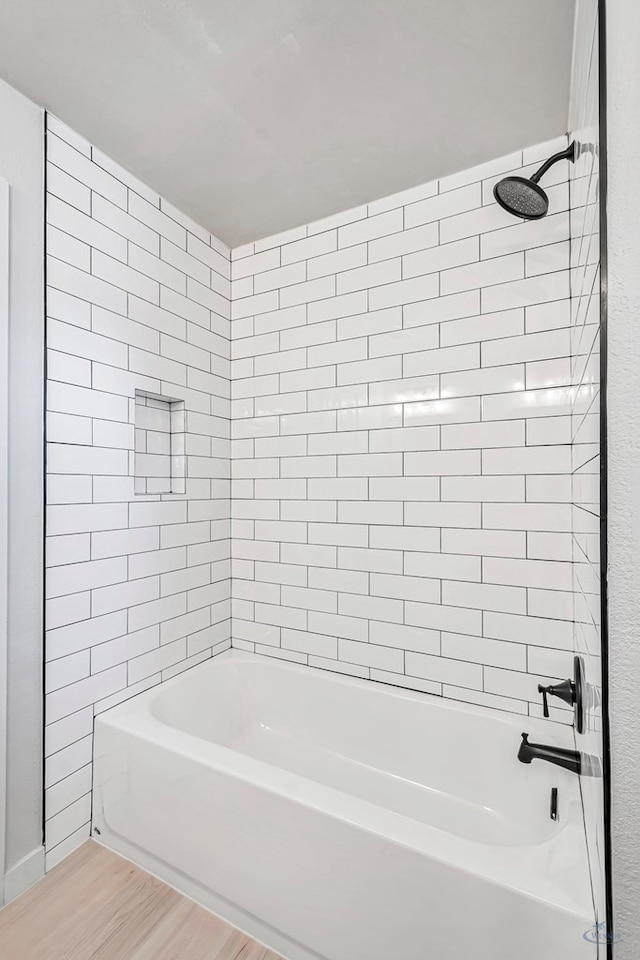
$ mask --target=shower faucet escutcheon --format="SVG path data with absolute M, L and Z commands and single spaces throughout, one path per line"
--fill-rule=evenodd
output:
M 559 683 L 546 686 L 538 683 L 538 692 L 542 694 L 543 704 L 543 717 L 549 718 L 548 696 L 556 697 L 574 708 L 574 725 L 577 733 L 582 733 L 584 728 L 583 693 L 584 681 L 582 659 L 576 655 L 573 662 L 574 668 L 574 677 L 563 681 Z

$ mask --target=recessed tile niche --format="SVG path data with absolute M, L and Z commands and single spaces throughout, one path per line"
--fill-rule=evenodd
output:
M 135 390 L 135 495 L 186 494 L 185 433 L 185 416 L 184 401 Z

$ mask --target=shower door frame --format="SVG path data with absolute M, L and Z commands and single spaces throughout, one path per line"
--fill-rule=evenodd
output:
M 600 309 L 600 554 L 601 670 L 602 741 L 604 838 L 604 868 L 606 939 L 605 948 L 607 960 L 613 960 L 614 913 L 613 909 L 611 811 L 611 770 L 609 696 L 608 568 L 608 454 L 607 431 L 608 422 L 607 399 L 608 365 L 607 337 L 608 331 L 608 302 L 607 189 L 608 179 L 607 156 L 607 115 L 606 0 L 598 0 L 598 58 L 599 86 L 598 107 L 600 164 L 599 169 Z
M 5 857 L 7 731 L 7 688 L 8 572 L 8 386 L 9 364 L 8 360 L 9 338 L 9 252 L 10 194 L 8 181 L 0 180 L 0 906 L 4 903 Z

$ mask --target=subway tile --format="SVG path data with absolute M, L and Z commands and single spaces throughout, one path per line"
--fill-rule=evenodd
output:
M 281 307 L 287 307 L 334 297 L 336 293 L 336 283 L 335 276 L 328 276 L 282 288 L 279 295 Z
M 404 572 L 407 577 L 423 577 L 452 580 L 481 581 L 481 563 L 479 557 L 460 554 L 429 553 L 423 552 L 418 553 L 406 552 L 404 559 Z
M 567 270 L 532 278 L 515 280 L 491 287 L 484 291 L 482 297 L 482 304 L 483 312 L 490 312 L 558 300 L 569 297 L 569 274 Z
M 312 324 L 334 319 L 338 319 L 367 311 L 367 291 L 357 291 L 340 295 L 307 304 L 307 322 Z
M 92 195 L 90 189 L 49 161 L 46 165 L 47 179 L 47 191 L 49 197 L 55 197 L 75 207 L 85 213 L 89 213 L 91 209 L 91 201 Z
M 437 297 L 439 292 L 439 284 L 437 274 L 426 275 L 390 283 L 383 286 L 372 289 L 369 294 L 369 307 L 372 311 L 398 305 L 410 304 Z
M 358 362 L 340 362 L 337 371 L 337 380 L 339 385 L 345 385 L 357 383 L 370 383 L 374 381 L 394 380 L 402 374 L 402 358 L 398 356 L 385 356 L 378 359 L 362 360 Z M 336 357 L 340 359 L 349 360 L 348 352 L 344 350 L 345 342 L 341 340 L 336 346 Z M 349 340 L 345 343 L 359 343 L 360 341 Z M 366 348 L 363 348 L 363 355 L 366 356 Z
M 371 643 L 363 643 L 345 639 L 338 639 L 338 655 L 340 659 L 349 662 L 379 669 L 402 673 L 404 669 L 404 651 L 393 649 Z
M 480 313 L 480 290 L 471 290 L 445 296 L 440 296 L 421 302 L 406 304 L 403 308 L 404 328 L 445 322 L 463 318 L 472 317 Z
M 364 455 L 343 455 L 338 457 L 338 476 L 346 476 L 391 477 L 401 478 L 403 470 L 402 457 L 400 453 L 375 453 Z
M 440 548 L 440 536 L 439 529 L 412 527 L 402 525 L 390 526 L 391 525 L 371 525 L 369 532 L 369 545 L 374 548 L 437 552 Z M 385 509 L 394 510 L 398 505 L 392 502 L 384 505 Z M 377 502 L 371 506 L 378 506 Z M 396 515 L 400 517 L 401 511 Z
M 369 289 L 398 281 L 402 278 L 403 273 L 400 258 L 392 259 L 355 268 L 338 274 L 336 281 L 336 291 L 339 295 L 362 289 Z
M 124 582 L 127 578 L 127 564 L 126 557 L 117 557 L 112 559 L 88 561 L 58 566 L 48 571 L 46 595 L 49 599 L 96 588 Z
M 403 367 L 404 375 L 410 377 L 428 374 L 441 373 L 457 370 L 465 370 L 480 367 L 480 350 L 478 344 L 466 344 L 466 345 L 437 349 L 431 349 L 426 351 L 405 356 L 403 360 Z
M 524 587 L 504 586 L 496 586 L 485 583 L 467 583 L 443 580 L 442 585 L 442 602 L 449 605 L 484 610 L 491 610 L 509 613 L 527 613 L 527 595 Z
M 309 611 L 309 630 L 321 634 L 355 640 L 367 641 L 368 633 L 368 621 L 361 618 L 350 617 L 315 611 Z
M 337 426 L 338 430 L 352 431 L 372 429 L 391 428 L 402 426 L 403 416 L 401 403 L 390 405 L 339 410 L 337 414 Z
M 403 323 L 401 306 L 396 306 L 383 310 L 379 310 L 372 313 L 357 314 L 342 318 L 337 321 L 337 339 L 341 340 L 373 335 L 401 329 Z
M 384 452 L 424 450 L 434 449 L 439 446 L 439 431 L 436 425 L 423 427 L 416 426 L 386 430 L 378 430 L 370 435 L 369 448 L 371 453 L 380 453 Z M 407 459 L 405 456 L 404 469 L 406 475 Z
M 479 689 L 482 687 L 483 669 L 481 665 L 448 658 L 444 656 L 434 656 L 411 652 L 406 653 L 406 673 L 411 676 L 415 676 L 444 683 L 451 683 L 459 686 Z
M 436 655 L 440 655 L 440 632 L 436 630 L 430 630 L 422 628 L 396 624 L 391 627 L 387 623 L 370 620 L 370 642 L 388 647 L 395 647 L 408 651 Z
M 338 642 L 335 637 L 304 631 L 286 629 L 282 630 L 282 647 L 288 649 L 315 656 L 333 658 L 337 657 Z
M 127 187 L 107 172 L 59 138 L 50 132 L 47 143 L 47 160 L 100 195 L 105 197 L 123 209 L 127 207 Z
M 342 386 L 335 388 L 326 388 L 308 392 L 308 407 L 310 412 L 320 410 L 345 408 L 349 407 L 366 406 L 367 402 L 367 388 L 364 383 L 351 386 Z
M 348 570 L 360 570 L 381 573 L 402 573 L 402 555 L 396 551 L 392 551 L 376 549 L 340 547 L 338 551 L 338 566 Z
M 329 593 L 338 591 L 361 594 L 367 594 L 369 585 L 369 574 L 361 571 L 351 571 L 334 569 L 326 567 L 309 567 L 309 586 L 318 591 Z M 325 599 L 325 603 L 334 602 Z
M 133 191 L 129 196 L 128 211 L 131 216 L 145 224 L 161 236 L 165 237 L 184 249 L 186 248 L 186 230 L 154 205 Z
M 49 722 L 54 722 L 79 710 L 124 688 L 127 682 L 125 665 L 120 665 L 79 681 L 69 687 L 48 694 L 46 698 L 47 717 Z
M 309 347 L 307 351 L 307 363 L 309 367 L 319 366 L 323 367 L 341 362 L 357 361 L 361 360 L 367 356 L 367 343 L 365 338 L 361 338 Z
M 440 584 L 438 580 L 379 572 L 373 571 L 370 578 L 370 593 L 374 596 L 399 599 L 407 601 L 430 602 L 437 603 L 440 599 Z
M 510 364 L 551 359 L 558 357 L 568 357 L 570 353 L 569 335 L 568 330 L 561 330 L 527 334 L 523 336 L 487 342 L 482 344 L 482 366 L 493 367 L 503 364 Z
M 446 373 L 441 376 L 441 394 L 442 398 L 462 396 L 474 396 L 486 394 L 497 394 L 503 392 L 512 392 L 525 390 L 525 372 L 523 363 L 495 368 L 485 368 L 460 372 Z
M 341 615 L 366 617 L 369 621 L 374 620 L 396 624 L 402 624 L 404 611 L 402 600 L 373 596 L 364 597 L 360 595 L 348 593 L 340 593 L 338 599 L 338 611 Z
M 511 502 L 522 503 L 525 498 L 525 487 L 524 476 L 455 476 L 441 478 L 441 500 L 446 501 L 475 501 L 506 503 Z
M 471 210 L 482 205 L 482 199 L 481 184 L 475 183 L 452 190 L 444 194 L 432 197 L 407 205 L 405 212 L 405 227 L 410 228 L 421 224 L 445 219 L 461 212 Z M 444 242 L 441 234 L 440 242 Z
M 52 257 L 48 262 L 47 277 L 47 283 L 52 288 L 73 296 L 121 314 L 126 313 L 127 299 L 126 290 L 120 288 L 107 280 L 87 273 Z M 117 265 L 117 260 L 112 262 Z
M 478 237 L 464 239 L 448 244 L 444 244 L 404 256 L 402 261 L 403 273 L 403 279 L 442 271 L 448 271 L 457 266 L 474 262 L 479 260 L 480 250 Z M 472 283 L 462 289 L 471 289 L 482 286 L 482 283 Z M 441 289 L 441 293 L 446 294 L 458 291 Z
M 490 529 L 515 530 L 529 530 L 553 532 L 571 531 L 571 509 L 569 504 L 486 504 L 483 509 L 483 527 Z
M 481 528 L 481 504 L 469 502 L 465 503 L 456 503 L 424 502 L 420 503 L 409 502 L 405 503 L 404 522 L 409 525 L 442 527 Z
M 93 213 L 90 217 L 72 205 L 67 204 L 55 197 L 49 197 L 47 205 L 47 222 L 61 231 L 68 237 L 100 250 L 122 261 L 126 261 L 127 255 L 127 242 L 125 237 L 103 225 Z M 60 256 L 49 242 L 48 247 L 48 255 L 66 259 Z M 109 203 L 96 194 L 94 204 Z M 126 217 L 120 209 L 109 204 L 112 209 L 117 210 L 122 216 Z M 86 269 L 91 270 L 88 265 Z
M 438 234 L 437 223 L 429 223 L 412 229 L 408 229 L 369 242 L 368 248 L 369 262 L 374 262 L 414 253 L 416 251 L 422 251 L 436 246 L 438 242 Z
M 430 501 L 439 499 L 440 483 L 438 477 L 412 477 L 390 476 L 371 476 L 369 483 L 369 499 L 387 501 L 400 500 L 416 502 L 421 501 Z M 397 454 L 389 455 L 372 455 L 385 457 L 392 456 L 397 456 Z
M 441 534 L 441 548 L 444 553 L 456 553 L 476 556 L 517 557 L 524 557 L 526 552 L 526 533 L 518 531 L 487 530 L 469 529 L 443 528 Z
M 371 501 L 366 498 L 359 501 L 348 501 L 338 504 L 338 518 L 340 522 L 348 522 L 374 524 L 402 524 L 403 511 L 402 506 L 402 501 Z
M 468 423 L 480 419 L 481 411 L 481 397 L 466 397 L 464 398 L 449 398 L 405 404 L 404 411 L 404 423 L 408 426 L 417 426 L 421 424 L 444 424 L 461 422 Z
M 555 562 L 551 560 L 536 560 L 485 558 L 483 562 L 483 581 L 488 583 L 516 585 L 546 589 L 572 590 L 572 572 L 571 563 Z
M 399 379 L 395 380 L 369 382 L 369 403 L 373 405 L 393 403 L 404 403 L 415 401 L 431 400 L 440 397 L 440 383 L 438 375 L 425 376 Z M 387 358 L 386 363 L 395 362 L 395 358 Z M 385 360 L 378 360 L 377 365 L 385 364 Z M 378 369 L 378 366 L 372 364 L 373 369 Z
M 440 277 L 441 291 L 445 295 L 471 289 L 482 288 L 483 301 L 493 286 L 506 284 L 510 281 L 516 281 L 524 277 L 524 259 L 523 254 L 517 253 L 478 262 L 467 266 L 462 266 L 444 271 Z
M 467 450 L 440 451 L 436 449 L 428 452 L 411 452 L 406 454 L 404 460 L 405 475 L 432 476 L 445 476 L 450 477 L 460 475 L 464 476 L 481 474 L 481 451 Z M 422 445 L 418 448 L 422 451 L 426 449 L 428 445 Z M 438 428 L 412 428 L 418 430 L 428 429 L 433 430 Z
M 307 238 L 302 238 L 283 245 L 281 250 L 282 264 L 287 264 L 307 260 L 322 256 L 337 250 L 337 229 L 327 229 Z
M 338 228 L 338 244 L 339 248 L 351 246 L 399 232 L 403 229 L 403 213 L 401 209 L 396 209 L 365 218 Z
M 308 481 L 308 495 L 310 499 L 323 500 L 362 500 L 367 499 L 368 479 L 359 477 L 351 478 L 327 478 L 317 479 L 313 478 Z
M 369 357 L 391 356 L 398 353 L 404 354 L 424 350 L 431 350 L 439 346 L 439 338 L 437 326 L 428 326 L 424 327 L 416 327 L 406 330 L 377 335 L 369 338 Z
M 369 435 L 365 430 L 358 431 L 353 430 L 346 433 L 326 433 L 308 436 L 308 455 L 329 455 L 345 453 L 364 453 L 368 452 Z
M 98 194 L 94 194 L 92 198 L 91 213 L 92 222 L 97 226 L 101 224 L 123 240 L 127 240 L 158 256 L 160 247 L 160 238 L 158 232 L 124 211 L 109 200 L 102 197 Z M 111 251 L 102 246 L 103 252 L 110 253 Z
M 521 308 L 510 310 L 505 310 L 495 313 L 488 313 L 450 321 L 443 324 L 440 331 L 440 342 L 442 346 L 446 346 L 519 336 L 525 333 L 525 311 Z
M 527 650 L 523 644 L 515 643 L 507 643 L 501 640 L 492 640 L 481 637 L 475 637 L 443 632 L 442 639 L 442 656 L 457 660 L 522 671 L 527 670 Z
M 307 261 L 307 273 L 308 279 L 312 279 L 353 270 L 367 264 L 367 247 L 365 243 L 312 258 Z M 338 293 L 350 292 L 348 290 L 364 289 L 367 285 L 366 283 L 360 286 L 353 276 L 343 289 L 340 288 L 340 279 L 338 279 Z M 356 286 L 351 285 L 355 280 Z
M 94 250 L 92 256 L 92 277 L 100 279 L 115 287 L 155 304 L 159 304 L 160 292 L 158 281 L 149 277 L 138 270 L 123 264 L 101 252 Z M 131 248 L 139 251 L 140 255 L 147 254 L 139 248 Z M 108 307 L 108 304 L 101 304 Z
M 510 447 L 506 446 L 499 449 L 488 449 L 483 451 L 483 459 L 482 466 L 484 474 L 566 474 L 571 472 L 571 449 L 569 445 L 561 445 L 539 446 L 530 445 L 528 446 Z
M 460 450 L 465 449 L 524 445 L 525 435 L 525 427 L 524 420 L 516 421 L 448 425 L 443 427 L 441 433 L 441 445 L 444 450 Z

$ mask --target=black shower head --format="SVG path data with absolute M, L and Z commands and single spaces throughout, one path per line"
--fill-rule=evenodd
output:
M 534 181 L 519 176 L 512 176 L 503 179 L 494 186 L 494 195 L 498 203 L 507 211 L 519 217 L 526 219 L 538 219 L 547 215 L 549 202 L 546 192 Z
M 547 214 L 549 203 L 548 196 L 539 184 L 540 179 L 554 163 L 562 159 L 575 160 L 575 155 L 575 140 L 566 150 L 556 154 L 545 162 L 529 179 L 517 176 L 506 177 L 494 185 L 494 197 L 502 208 L 520 218 L 533 220 L 542 218 Z

